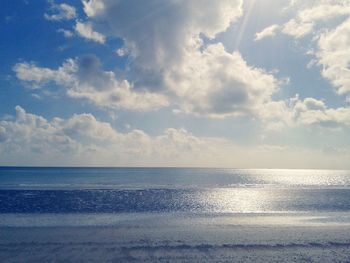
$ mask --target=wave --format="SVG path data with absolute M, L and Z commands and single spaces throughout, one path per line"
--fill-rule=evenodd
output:
M 346 242 L 318 242 L 296 243 L 288 243 L 256 244 L 241 243 L 209 244 L 170 244 L 162 245 L 164 244 L 154 245 L 121 245 L 117 242 L 72 242 L 69 241 L 65 242 L 11 242 L 3 244 L 0 244 L 0 247 L 31 246 L 100 246 L 109 246 L 117 248 L 120 250 L 145 250 L 149 251 L 156 250 L 203 250 L 201 251 L 224 249 L 230 249 L 249 250 L 253 249 L 257 250 L 282 249 L 307 248 L 350 248 L 350 241 Z

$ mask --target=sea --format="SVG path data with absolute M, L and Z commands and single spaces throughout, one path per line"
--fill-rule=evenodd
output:
M 27 167 L 0 167 L 0 262 L 281 262 L 350 262 L 350 171 L 344 170 L 218 169 L 214 168 L 109 168 Z
M 259 170 L 196 168 L 63 168 L 1 167 L 0 172 L 0 213 L 130 213 L 149 212 L 153 213 L 166 212 L 225 213 L 269 213 L 350 211 L 350 171 L 334 170 L 281 170 L 265 169 Z

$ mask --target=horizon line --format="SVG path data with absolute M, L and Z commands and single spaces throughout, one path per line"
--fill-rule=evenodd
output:
M 56 168 L 77 169 L 87 168 L 90 169 L 221 169 L 244 170 L 326 170 L 350 171 L 350 169 L 331 168 L 243 168 L 235 167 L 237 168 L 231 167 L 218 167 L 208 166 L 210 167 L 202 166 L 73 166 L 53 166 L 47 165 L 49 166 L 27 165 L 18 165 L 20 166 L 12 165 L 0 165 L 0 169 L 5 168 L 45 168 L 52 169 Z

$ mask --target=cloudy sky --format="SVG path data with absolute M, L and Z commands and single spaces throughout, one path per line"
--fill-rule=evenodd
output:
M 299 168 L 350 169 L 350 0 L 144 0 L 13 0 L 2 2 L 0 12 L 0 165 L 179 166 L 200 166 L 258 168 Z

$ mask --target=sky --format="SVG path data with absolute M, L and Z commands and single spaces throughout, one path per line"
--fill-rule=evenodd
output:
M 344 0 L 149 0 L 6 0 L 1 3 L 0 16 L 0 165 L 67 166 L 185 166 L 198 167 L 350 169 L 350 0 Z

